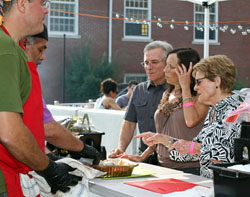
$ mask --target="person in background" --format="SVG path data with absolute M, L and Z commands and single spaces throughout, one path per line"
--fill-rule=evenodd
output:
M 134 88 L 138 83 L 136 81 L 132 80 L 133 81 L 129 81 L 127 89 L 127 93 L 118 97 L 116 100 L 117 105 L 121 108 L 123 108 L 127 107 L 129 100 L 132 94 Z
M 147 132 L 140 135 L 136 136 L 138 138 L 144 135 L 157 137 L 162 140 L 160 144 L 149 146 L 147 150 L 140 156 L 132 155 L 124 155 L 124 157 L 134 161 L 143 161 L 156 149 L 159 164 L 164 167 L 173 168 L 184 171 L 184 172 L 199 175 L 199 161 L 179 162 L 170 160 L 169 155 L 169 144 L 171 144 L 171 140 L 166 140 L 167 136 L 171 136 L 175 138 L 182 138 L 186 140 L 192 140 L 203 127 L 203 122 L 208 110 L 208 106 L 200 103 L 194 89 L 195 81 L 191 74 L 193 65 L 200 61 L 200 56 L 196 50 L 189 48 L 179 48 L 173 50 L 168 54 L 166 62 L 165 73 L 166 80 L 168 84 L 168 88 L 163 95 L 162 99 L 154 116 L 157 133 Z
M 74 151 L 74 155 L 78 155 L 81 157 L 89 157 L 94 159 L 94 164 L 99 163 L 101 156 L 95 148 L 84 143 L 79 139 L 73 135 L 70 131 L 55 121 L 51 113 L 48 109 L 45 102 L 44 98 L 42 98 L 43 102 L 43 119 L 45 135 L 45 139 L 50 143 L 56 147 L 72 151 Z M 42 63 L 42 61 L 46 60 L 45 50 L 47 49 L 48 35 L 47 28 L 44 24 L 44 29 L 41 33 L 25 37 L 21 41 L 30 62 L 34 62 L 36 67 Z M 53 160 L 57 159 L 47 148 L 46 151 L 47 155 Z
M 1 64 L 0 79 L 0 161 L 0 168 L 5 176 L 0 176 L 0 181 L 1 185 L 6 185 L 0 192 L 0 196 L 17 197 L 22 197 L 23 195 L 21 188 L 19 176 L 20 173 L 26 174 L 33 169 L 39 174 L 44 177 L 49 184 L 53 193 L 59 190 L 66 192 L 70 190 L 70 186 L 76 185 L 82 178 L 68 173 L 75 170 L 64 163 L 55 163 L 46 156 L 44 152 L 45 145 L 44 130 L 42 119 L 42 103 L 40 82 L 36 77 L 32 79 L 27 62 L 27 57 L 24 51 L 19 45 L 20 39 L 25 36 L 43 31 L 43 20 L 48 11 L 47 5 L 49 1 L 43 0 L 34 0 L 30 1 L 14 0 L 0 1 L 0 7 L 5 15 L 4 24 L 0 28 L 0 60 Z
M 100 92 L 104 95 L 102 97 L 98 98 L 95 104 L 94 109 L 107 109 L 122 110 L 115 102 L 115 97 L 116 97 L 118 92 L 117 83 L 113 80 L 110 78 L 108 78 L 101 82 Z
M 242 102 L 243 98 L 231 91 L 236 79 L 236 69 L 231 59 L 224 55 L 215 55 L 201 60 L 201 61 L 194 66 L 192 75 L 196 78 L 196 82 L 195 89 L 199 97 L 199 102 L 210 106 L 209 110 L 204 122 L 204 126 L 197 136 L 190 141 L 181 139 L 174 143 L 170 148 L 170 158 L 176 161 L 185 160 L 182 155 L 187 153 L 199 156 L 200 164 L 200 173 L 202 177 L 213 178 L 213 172 L 207 167 L 213 163 L 228 163 L 234 161 L 234 139 L 240 137 L 240 130 L 241 126 L 240 122 L 228 123 L 224 123 L 230 111 L 234 111 Z M 144 136 L 144 141 L 156 144 L 162 141 L 154 136 L 148 138 Z M 168 141 L 169 139 L 164 138 Z
M 149 131 L 156 132 L 154 121 L 154 114 L 161 99 L 163 93 L 166 89 L 166 82 L 165 78 L 164 69 L 166 65 L 166 59 L 167 55 L 173 48 L 169 43 L 162 41 L 153 41 L 145 46 L 144 51 L 144 61 L 141 63 L 145 70 L 149 80 L 145 82 L 139 83 L 135 88 L 129 102 L 121 129 L 120 134 L 119 141 L 117 149 L 111 150 L 109 157 L 114 158 L 121 156 L 126 150 L 131 141 L 136 127 L 136 123 L 138 123 L 139 131 L 141 133 Z M 140 141 L 139 150 L 139 155 L 147 149 L 147 145 Z M 157 159 L 155 155 L 151 155 L 146 162 L 154 164 Z

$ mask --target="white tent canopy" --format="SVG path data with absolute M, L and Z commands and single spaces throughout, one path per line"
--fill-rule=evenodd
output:
M 207 3 L 209 5 L 210 5 L 216 2 L 225 1 L 229 1 L 227 0 L 179 0 L 182 1 L 186 1 L 191 2 L 197 4 L 204 5 L 202 4 Z
M 181 1 L 186 1 L 201 5 L 205 7 L 204 25 L 204 58 L 208 57 L 209 55 L 209 5 L 210 5 L 216 2 L 225 1 L 229 1 L 227 0 L 178 0 Z

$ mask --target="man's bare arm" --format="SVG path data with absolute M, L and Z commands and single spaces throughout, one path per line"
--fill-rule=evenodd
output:
M 43 153 L 31 132 L 24 124 L 21 117 L 19 113 L 13 112 L 0 112 L 0 142 L 14 158 L 30 167 L 35 170 L 43 170 L 49 165 L 49 160 L 47 156 Z
M 124 152 L 125 152 L 125 151 L 130 143 L 133 137 L 134 132 L 136 127 L 136 122 L 132 122 L 130 121 L 124 120 L 122 124 L 121 130 L 120 133 L 119 141 L 118 145 L 118 149 L 119 149 Z
M 45 124 L 44 123 L 45 133 L 45 139 L 52 144 L 57 147 L 64 149 L 73 151 L 77 151 L 77 152 L 82 150 L 84 146 L 83 142 L 74 136 L 73 136 L 71 132 L 61 125 L 54 120 L 50 122 Z
M 116 149 L 111 150 L 108 156 L 110 158 L 116 158 L 120 156 L 120 155 L 124 153 L 130 143 L 132 139 L 133 135 L 136 125 L 136 124 L 137 123 L 124 120 L 122 124 L 118 145 L 118 148 Z

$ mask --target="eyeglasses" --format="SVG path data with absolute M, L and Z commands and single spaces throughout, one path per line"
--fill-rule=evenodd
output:
M 203 78 L 195 79 L 195 82 L 196 86 L 199 86 L 201 83 L 203 79 L 208 78 L 206 77 L 201 77 Z
M 45 0 L 42 2 L 42 6 L 46 6 L 44 7 L 49 8 L 50 4 L 51 4 L 51 0 Z
M 152 66 L 157 65 L 161 62 L 163 62 L 163 60 L 153 60 L 151 61 L 145 61 L 140 63 L 143 67 L 147 66 L 152 65 Z

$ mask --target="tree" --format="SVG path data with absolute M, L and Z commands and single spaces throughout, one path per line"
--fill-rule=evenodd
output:
M 119 66 L 114 60 L 110 63 L 108 62 L 106 53 L 104 53 L 102 57 L 97 64 L 91 62 L 91 55 L 92 49 L 91 42 L 89 41 L 80 48 L 80 50 L 76 49 L 72 51 L 72 55 L 69 62 L 66 74 L 66 94 L 67 102 L 85 102 L 89 99 L 93 99 L 97 98 L 100 94 L 100 84 L 104 79 L 109 78 L 113 78 L 115 71 L 115 67 Z

